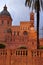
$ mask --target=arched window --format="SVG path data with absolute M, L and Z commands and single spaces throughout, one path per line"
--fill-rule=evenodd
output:
M 4 22 L 2 19 L 2 24 L 3 26 Z
M 20 55 L 20 51 L 18 51 L 18 55 Z
M 18 37 L 19 36 L 19 32 L 17 32 Z
M 16 35 L 16 31 L 14 31 L 14 37 Z
M 26 31 L 23 32 L 24 35 L 28 35 L 28 32 Z
M 7 23 L 8 27 L 10 23 L 9 22 L 8 20 Z
M 12 34 L 12 31 L 10 27 L 7 31 L 7 32 Z

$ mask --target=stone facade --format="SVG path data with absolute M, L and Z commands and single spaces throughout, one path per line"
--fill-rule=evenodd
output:
M 37 33 L 34 28 L 34 14 L 32 11 L 30 14 L 30 21 L 22 21 L 20 22 L 20 26 L 12 26 L 12 19 L 10 14 L 7 10 L 7 8 L 5 4 L 4 9 L 0 14 L 0 44 L 4 44 L 5 46 L 5 48 L 4 49 L 0 49 L 0 65 L 18 65 L 16 64 L 21 65 L 41 65 L 42 64 L 43 65 L 43 50 L 39 49 L 37 51 L 37 38 L 36 40 L 37 36 Z M 40 46 L 43 46 L 43 39 L 40 39 Z

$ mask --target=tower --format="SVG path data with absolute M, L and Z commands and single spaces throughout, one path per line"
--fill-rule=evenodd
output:
M 32 11 L 30 14 L 30 20 L 33 21 L 34 21 L 34 13 Z
M 7 6 L 5 4 L 4 8 L 0 13 L 0 41 L 5 41 L 8 28 L 12 26 L 12 19 L 10 14 L 7 9 Z
M 34 15 L 33 10 L 30 14 L 30 16 L 31 26 L 35 27 L 34 26 Z

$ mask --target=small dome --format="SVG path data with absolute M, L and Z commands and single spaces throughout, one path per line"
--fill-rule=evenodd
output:
M 3 10 L 0 14 L 0 16 L 5 15 L 11 17 L 11 16 L 7 9 L 6 5 L 5 5 Z

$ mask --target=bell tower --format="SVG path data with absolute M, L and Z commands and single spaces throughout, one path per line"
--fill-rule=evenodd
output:
M 33 10 L 30 14 L 30 18 L 31 26 L 34 27 L 34 15 Z
M 30 20 L 33 21 L 34 21 L 34 13 L 32 11 L 30 14 Z

